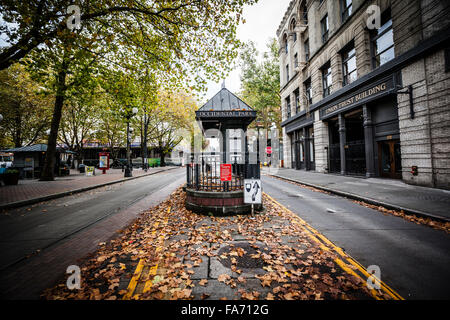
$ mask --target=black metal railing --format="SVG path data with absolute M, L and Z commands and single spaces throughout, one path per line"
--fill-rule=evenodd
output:
M 220 191 L 222 192 L 243 190 L 244 180 L 252 178 L 259 179 L 260 177 L 260 168 L 259 164 L 251 164 L 239 163 L 235 157 L 233 162 L 231 164 L 231 181 L 221 181 L 220 166 L 223 162 L 221 160 L 221 155 L 203 155 L 197 157 L 195 161 L 193 156 L 191 156 L 191 160 L 187 165 L 187 188 L 203 191 Z

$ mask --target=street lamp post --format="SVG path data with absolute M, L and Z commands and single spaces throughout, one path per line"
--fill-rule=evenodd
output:
M 131 164 L 131 154 L 130 150 L 131 144 L 131 137 L 130 132 L 131 134 L 130 125 L 130 121 L 131 117 L 137 114 L 138 110 L 137 108 L 132 108 L 132 112 L 127 112 L 126 116 L 127 122 L 127 163 L 124 174 L 124 177 L 132 177 Z
M 260 160 L 261 162 L 260 155 L 260 146 L 259 142 L 260 136 L 260 129 L 265 127 L 260 123 L 258 122 L 257 124 L 256 122 L 257 136 L 257 161 L 258 167 L 260 164 Z

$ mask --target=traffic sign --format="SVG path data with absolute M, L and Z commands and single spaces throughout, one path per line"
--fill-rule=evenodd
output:
M 262 200 L 262 189 L 261 180 L 259 179 L 244 179 L 244 203 L 257 204 L 261 204 Z
M 266 146 L 266 153 L 268 154 L 272 154 L 272 149 L 269 145 L 267 148 Z

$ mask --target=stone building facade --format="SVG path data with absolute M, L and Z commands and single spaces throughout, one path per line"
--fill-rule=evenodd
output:
M 292 0 L 277 31 L 280 48 L 279 56 L 281 77 L 280 88 L 285 166 L 296 169 L 371 177 L 397 178 L 411 184 L 450 189 L 450 2 L 446 0 Z

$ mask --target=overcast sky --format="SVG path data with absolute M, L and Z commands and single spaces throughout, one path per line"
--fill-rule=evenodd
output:
M 276 31 L 278 28 L 291 0 L 259 0 L 257 4 L 252 6 L 246 6 L 244 9 L 243 16 L 247 23 L 238 26 L 237 33 L 239 39 L 246 42 L 250 40 L 254 41 L 259 52 L 262 53 L 267 50 L 266 45 L 269 39 L 276 36 Z M 230 73 L 229 77 L 225 80 L 225 84 L 228 89 L 236 94 L 240 89 L 240 70 L 237 68 Z M 210 98 L 221 89 L 222 82 L 218 83 L 209 82 L 205 99 L 208 100 Z

